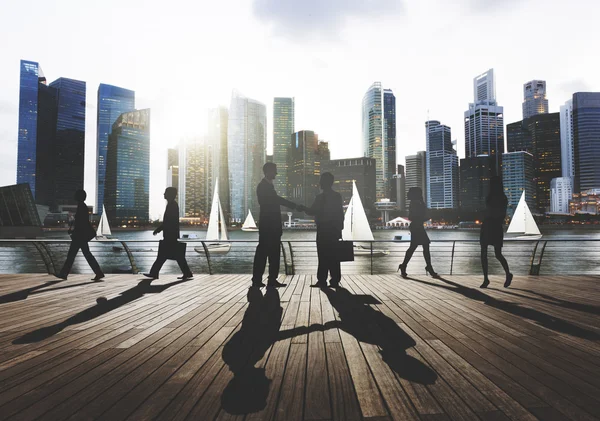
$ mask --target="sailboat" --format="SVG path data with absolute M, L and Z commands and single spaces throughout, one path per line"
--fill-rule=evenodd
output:
M 110 237 L 112 234 L 111 230 L 104 205 L 103 204 L 101 218 L 97 230 L 95 240 L 99 241 L 103 241 L 111 239 L 112 240 L 116 240 Z
M 231 243 L 223 242 L 228 240 L 227 229 L 222 207 L 219 199 L 218 182 L 218 177 L 215 182 L 215 186 L 208 227 L 206 238 L 207 243 L 206 246 L 210 254 L 225 254 L 229 252 L 231 247 Z M 205 252 L 204 247 L 195 247 L 195 251 L 202 254 Z
M 252 215 L 250 210 L 249 209 L 247 217 L 244 222 L 242 226 L 242 231 L 250 231 L 254 232 L 258 231 L 255 221 Z
M 523 191 L 507 231 L 507 233 L 516 234 L 523 234 L 523 236 L 515 237 L 518 239 L 534 239 L 539 238 L 542 236 L 536 223 L 525 200 L 525 191 Z
M 374 238 L 367 219 L 355 182 L 353 180 L 353 193 L 345 214 L 344 223 L 344 228 L 342 232 L 342 239 L 349 241 L 373 241 Z M 381 257 L 389 254 L 389 250 L 377 249 L 373 249 L 372 252 L 370 247 L 359 245 L 354 243 L 354 252 L 355 256 L 366 256 Z

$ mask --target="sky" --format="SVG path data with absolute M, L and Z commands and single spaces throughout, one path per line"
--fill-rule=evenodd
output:
M 315 130 L 320 138 L 329 142 L 332 158 L 362 156 L 361 104 L 364 93 L 374 81 L 380 81 L 385 88 L 392 89 L 396 97 L 398 163 L 403 164 L 405 156 L 425 149 L 425 121 L 429 118 L 450 125 L 460 158 L 464 156 L 463 114 L 473 100 L 473 78 L 493 67 L 495 73 L 498 104 L 504 106 L 505 124 L 522 119 L 523 83 L 535 79 L 546 80 L 550 112 L 558 112 L 561 105 L 578 91 L 600 91 L 600 62 L 595 41 L 600 39 L 600 2 L 593 0 L 351 0 L 302 0 L 156 1 L 105 0 L 99 3 L 74 0 L 16 2 L 5 0 L 0 3 L 0 185 L 15 184 L 16 171 L 19 89 L 19 59 L 39 62 L 49 82 L 63 76 L 87 82 L 87 101 L 84 187 L 88 193 L 88 205 L 94 205 L 96 161 L 96 95 L 100 82 L 135 90 L 137 108 L 151 108 L 151 151 L 150 216 L 159 217 L 165 207 L 162 192 L 166 184 L 166 149 L 177 145 L 182 138 L 205 133 L 207 108 L 229 104 L 233 88 L 267 105 L 269 154 L 272 150 L 272 105 L 274 96 L 295 96 L 297 130 Z

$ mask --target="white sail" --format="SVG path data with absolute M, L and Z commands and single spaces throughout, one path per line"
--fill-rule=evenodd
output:
M 220 240 L 223 241 L 227 241 L 228 239 L 227 228 L 224 215 L 223 210 L 220 203 L 220 200 L 218 200 L 219 213 L 221 230 L 220 235 Z
M 250 210 L 249 209 L 247 217 L 245 220 L 243 224 L 243 228 L 250 229 L 256 229 L 257 227 L 254 219 L 252 215 Z
M 510 224 L 507 233 L 523 233 L 529 235 L 541 235 L 538 227 L 525 200 L 525 192 L 524 190 L 516 208 Z
M 342 232 L 342 238 L 345 240 L 360 241 L 373 241 L 374 238 L 368 222 L 355 182 L 353 180 L 353 193 L 348 207 L 345 214 L 344 223 L 344 228 Z
M 209 217 L 209 222 L 206 237 L 207 241 L 219 241 L 219 208 L 218 183 L 218 178 L 215 184 L 214 194 Z
M 100 237 L 101 236 L 108 236 L 112 235 L 106 212 L 104 205 L 103 206 L 102 211 L 102 215 L 100 220 L 96 234 L 96 236 Z

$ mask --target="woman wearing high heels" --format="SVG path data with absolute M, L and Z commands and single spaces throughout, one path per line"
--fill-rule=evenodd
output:
M 488 245 L 494 246 L 495 256 L 501 264 L 505 272 L 506 276 L 504 287 L 508 287 L 511 283 L 513 276 L 509 269 L 508 263 L 502 254 L 503 240 L 503 223 L 506 216 L 508 201 L 506 196 L 503 191 L 502 182 L 501 177 L 495 176 L 490 178 L 490 192 L 486 200 L 486 211 L 480 232 L 481 262 L 484 276 L 484 280 L 480 288 L 485 288 L 489 285 L 488 272 L 488 264 L 487 251 Z
M 408 277 L 406 270 L 408 264 L 416 248 L 421 245 L 423 249 L 423 255 L 427 265 L 425 269 L 432 277 L 439 278 L 439 276 L 433 269 L 431 262 L 430 247 L 429 248 L 430 241 L 423 225 L 428 218 L 426 216 L 427 208 L 423 198 L 422 190 L 417 187 L 411 187 L 406 197 L 410 200 L 409 217 L 411 224 L 409 229 L 411 234 L 411 242 L 404 259 L 403 263 L 399 265 L 398 270 L 401 271 L 401 275 L 404 279 Z

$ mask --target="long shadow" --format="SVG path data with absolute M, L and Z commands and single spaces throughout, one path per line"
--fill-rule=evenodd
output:
M 492 307 L 523 318 L 531 320 L 548 329 L 586 339 L 595 340 L 600 339 L 600 335 L 593 331 L 591 331 L 562 319 L 534 309 L 523 307 L 518 304 L 497 299 L 482 292 L 478 289 L 467 287 L 441 277 L 438 279 L 450 286 L 443 285 L 428 281 L 409 277 L 409 280 L 438 288 L 442 288 L 462 295 L 470 299 L 481 302 Z
M 97 284 L 97 282 L 87 282 L 70 285 L 60 286 L 60 287 L 44 289 L 46 287 L 58 284 L 65 281 L 48 281 L 43 284 L 33 287 L 14 292 L 1 296 L 0 297 L 0 304 L 5 304 L 7 303 L 25 300 L 31 295 L 54 291 L 58 290 L 67 289 L 90 284 Z
M 223 347 L 222 357 L 234 376 L 225 389 L 221 398 L 222 407 L 230 414 L 241 415 L 260 411 L 266 407 L 271 380 L 266 377 L 264 368 L 255 367 L 256 363 L 262 359 L 266 352 L 275 342 L 311 332 L 334 328 L 340 328 L 353 335 L 359 340 L 380 346 L 383 360 L 402 377 L 419 383 L 432 384 L 437 378 L 437 374 L 419 361 L 407 355 L 405 350 L 415 345 L 414 340 L 407 334 L 390 318 L 368 306 L 367 303 L 379 303 L 374 297 L 353 295 L 341 288 L 336 291 L 329 289 L 324 290 L 331 302 L 338 312 L 341 320 L 280 331 L 282 312 L 278 290 L 274 288 L 268 288 L 264 297 L 259 288 L 250 288 L 247 295 L 249 305 L 244 315 L 241 327 Z
M 103 301 L 98 303 L 94 306 L 80 312 L 57 324 L 41 328 L 26 334 L 14 340 L 12 344 L 24 344 L 38 342 L 46 339 L 58 333 L 68 326 L 86 322 L 109 312 L 126 304 L 136 300 L 149 293 L 160 293 L 169 288 L 186 281 L 177 281 L 166 284 L 158 285 L 151 285 L 151 280 L 143 280 L 134 287 L 123 292 L 118 296 L 109 300 Z
M 276 288 L 267 288 L 264 297 L 259 287 L 251 287 L 247 293 L 248 307 L 243 318 L 241 327 L 223 347 L 222 358 L 232 372 L 234 376 L 225 389 L 221 398 L 222 407 L 230 414 L 239 415 L 257 412 L 266 407 L 271 380 L 266 377 L 264 368 L 255 367 L 256 363 L 261 360 L 271 345 L 278 341 L 314 331 L 323 330 L 323 326 L 319 324 L 280 331 L 283 310 L 280 304 L 280 297 Z
M 437 374 L 427 366 L 420 361 L 407 354 L 406 350 L 416 345 L 414 339 L 400 328 L 396 322 L 381 312 L 369 306 L 368 304 L 381 304 L 376 298 L 370 295 L 355 295 L 343 288 L 323 290 L 333 307 L 337 310 L 340 320 L 325 323 L 324 328 L 339 328 L 350 334 L 360 341 L 376 345 L 380 348 L 380 353 L 384 362 L 401 377 L 410 381 L 423 384 L 433 384 L 437 378 Z
M 528 289 L 512 288 L 510 290 L 494 288 L 489 288 L 502 293 L 536 301 L 565 308 L 597 315 L 600 315 L 600 306 L 597 306 L 573 302 L 554 297 Z M 532 297 L 527 295 L 515 293 L 514 291 L 521 291 L 536 295 L 541 298 Z

